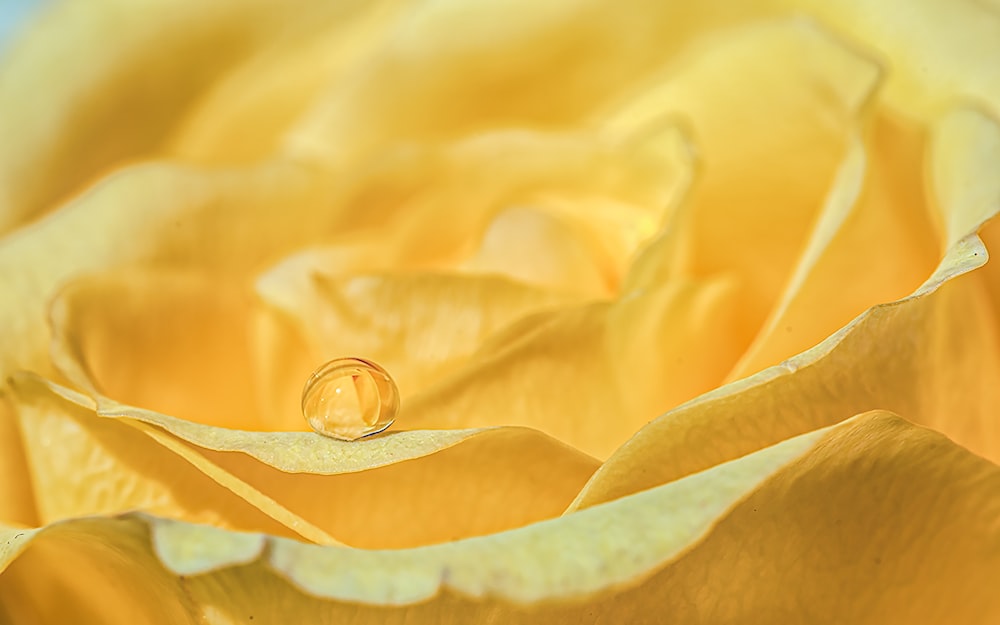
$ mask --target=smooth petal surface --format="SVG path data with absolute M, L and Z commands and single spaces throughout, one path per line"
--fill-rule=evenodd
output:
M 312 359 L 305 362 L 309 368 L 300 372 L 298 380 L 304 380 L 316 365 L 341 355 L 358 354 L 377 362 L 389 371 L 399 388 L 403 401 L 464 363 L 490 334 L 525 316 L 561 307 L 580 298 L 545 290 L 498 276 L 480 276 L 440 273 L 391 274 L 387 273 L 339 279 L 312 274 L 308 291 L 295 297 L 295 308 L 279 312 L 295 318 L 308 346 Z M 289 389 L 291 405 L 297 409 L 295 398 L 301 391 L 299 384 Z M 285 290 L 295 282 L 286 279 L 280 286 Z
M 201 163 L 250 163 L 280 153 L 283 134 L 386 28 L 397 9 L 394 2 L 370 3 L 343 2 L 332 5 L 304 0 L 199 3 L 167 0 L 96 0 L 85 5 L 72 2 L 51 3 L 4 56 L 0 80 L 0 100 L 6 104 L 0 130 L 6 141 L 0 151 L 0 231 L 5 231 L 52 210 L 109 172 L 145 159 L 168 156 Z
M 588 121 L 598 108 L 634 84 L 703 29 L 723 24 L 760 11 L 757 7 L 727 2 L 706 2 L 693 6 L 636 0 L 617 4 L 584 0 L 560 0 L 541 7 L 525 2 L 490 1 L 471 7 L 463 2 L 449 1 L 410 5 L 379 44 L 335 86 L 296 131 L 292 144 L 297 151 L 340 161 L 373 153 L 397 136 L 430 141 L 477 132 L 484 128 L 512 126 L 568 128 Z M 358 119 L 379 119 L 379 123 L 357 124 Z
M 864 145 L 857 141 L 827 196 L 826 204 L 777 303 L 728 378 L 737 379 L 774 365 L 821 342 L 836 328 L 842 327 L 874 303 L 895 301 L 911 293 L 928 278 L 940 256 L 938 234 L 933 226 L 939 219 L 922 178 L 926 157 L 921 132 L 878 116 L 873 133 Z M 847 282 L 851 286 L 831 298 L 830 285 Z M 967 223 L 959 236 L 970 231 Z M 980 168 L 988 159 L 977 159 Z
M 410 399 L 406 408 L 407 420 L 422 427 L 443 428 L 513 424 L 536 428 L 596 457 L 604 458 L 637 429 L 670 407 L 712 388 L 738 356 L 734 336 L 737 332 L 735 287 L 731 280 L 719 279 L 701 282 L 678 280 L 655 290 L 611 303 L 598 303 L 540 314 L 524 319 L 492 337 L 466 366 Z M 574 391 L 586 387 L 587 394 Z
M 821 0 L 779 0 L 771 6 L 803 12 L 816 16 L 875 56 L 885 61 L 888 71 L 884 98 L 891 108 L 908 116 L 926 121 L 937 119 L 958 103 L 969 103 L 987 107 L 994 117 L 1000 117 L 1000 81 L 993 60 L 1000 51 L 1000 7 L 994 2 L 935 0 L 893 0 L 876 4 L 860 0 L 832 3 Z
M 220 171 L 197 170 L 162 164 L 148 164 L 119 172 L 59 211 L 5 238 L 0 246 L 0 290 L 11 298 L 0 309 L 0 319 L 8 334 L 0 365 L 4 375 L 21 368 L 43 373 L 52 372 L 47 356 L 50 337 L 46 321 L 49 302 L 58 289 L 74 278 L 129 264 L 186 267 L 193 265 L 228 276 L 241 276 L 249 269 L 289 251 L 297 245 L 320 241 L 330 225 L 323 208 L 328 197 L 318 172 L 285 163 L 271 163 L 252 168 Z M 282 208 L 290 203 L 297 205 L 300 219 L 288 219 Z
M 28 471 L 15 411 L 7 394 L 0 398 L 0 517 L 4 522 L 36 526 L 39 522 L 34 502 L 33 486 Z
M 252 297 L 239 284 L 206 275 L 196 273 L 160 270 L 110 273 L 71 282 L 53 302 L 50 314 L 53 338 L 53 362 L 68 379 L 81 388 L 111 396 L 124 403 L 142 406 L 202 423 L 244 429 L 267 429 L 257 410 L 255 394 L 246 390 L 255 386 L 253 372 Z
M 214 3 L 210 6 L 195 2 L 97 0 L 84 4 L 72 2 L 59 3 L 41 14 L 31 32 L 5 54 L 0 72 L 0 99 L 4 104 L 4 115 L 0 117 L 0 134 L 4 139 L 0 160 L 0 231 L 5 231 L 50 210 L 108 172 L 156 153 L 166 142 L 171 131 L 215 81 L 262 48 L 309 24 L 301 12 L 312 2 L 281 3 L 265 0 Z
M 732 274 L 741 286 L 740 319 L 747 346 L 779 296 L 805 240 L 862 121 L 863 106 L 873 93 L 880 75 L 876 65 L 815 24 L 797 19 L 751 23 L 707 38 L 678 57 L 640 95 L 615 112 L 609 123 L 623 132 L 655 116 L 670 113 L 689 120 L 694 143 L 705 166 L 683 211 L 634 262 L 623 290 L 649 288 L 679 274 L 699 277 Z

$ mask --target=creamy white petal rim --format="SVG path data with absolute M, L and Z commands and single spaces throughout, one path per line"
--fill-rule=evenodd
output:
M 410 549 L 374 551 L 315 545 L 258 534 L 243 534 L 134 513 L 113 517 L 94 517 L 66 520 L 38 529 L 0 528 L 0 572 L 34 542 L 59 531 L 124 533 L 149 532 L 150 548 L 172 573 L 189 576 L 260 561 L 304 591 L 323 598 L 377 605 L 406 605 L 428 600 L 445 588 L 473 598 L 494 597 L 518 603 L 582 597 L 638 583 L 697 544 L 734 507 L 776 473 L 814 450 L 832 431 L 856 422 L 856 417 L 835 426 L 811 432 L 692 476 L 571 515 L 492 535 Z
M 288 473 L 308 473 L 322 475 L 346 474 L 385 466 L 430 455 L 479 436 L 513 430 L 534 432 L 524 428 L 499 427 L 458 430 L 422 430 L 389 432 L 384 435 L 348 442 L 323 437 L 311 432 L 249 432 L 206 425 L 119 403 L 99 395 L 91 397 L 29 372 L 20 372 L 11 376 L 11 382 L 21 385 L 39 385 L 69 402 L 94 411 L 99 417 L 137 421 L 157 428 L 195 446 L 215 451 L 244 453 L 269 466 Z

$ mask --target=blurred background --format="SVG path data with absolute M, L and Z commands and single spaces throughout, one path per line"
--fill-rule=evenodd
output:
M 47 2 L 52 0 L 0 0 L 0 54 L 4 53 L 18 25 L 35 12 Z

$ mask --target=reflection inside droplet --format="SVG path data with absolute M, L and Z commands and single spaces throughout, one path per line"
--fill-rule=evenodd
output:
M 312 374 L 304 387 L 302 397 L 302 412 L 311 427 L 318 433 L 342 440 L 352 441 L 384 430 L 392 424 L 399 407 L 398 389 L 389 374 L 380 366 L 372 362 L 357 358 L 341 358 L 326 363 Z

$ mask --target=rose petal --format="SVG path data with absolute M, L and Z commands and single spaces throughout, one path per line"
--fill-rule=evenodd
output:
M 804 431 L 834 423 L 848 415 L 874 408 L 892 409 L 951 436 L 971 450 L 992 459 L 1000 459 L 1000 432 L 993 412 L 1000 403 L 1000 389 L 993 381 L 1000 378 L 1000 354 L 981 347 L 999 341 L 995 315 L 979 277 L 963 275 L 984 265 L 988 254 L 975 233 L 984 217 L 1000 211 L 997 177 L 986 174 L 973 179 L 938 177 L 936 190 L 949 223 L 964 225 L 970 232 L 949 249 L 934 274 L 909 297 L 870 309 L 818 346 L 760 373 L 717 390 L 672 411 L 643 429 L 602 466 L 571 508 L 587 506 L 668 481 Z M 976 160 L 984 154 L 984 146 L 999 145 L 1000 126 L 982 115 L 957 110 L 958 118 L 944 123 L 933 159 L 958 159 L 970 165 L 970 174 L 991 166 L 995 159 Z M 947 238 L 954 241 L 959 233 L 950 230 Z M 952 188 L 949 183 L 971 186 L 966 189 Z M 650 464 L 649 457 L 670 459 Z M 953 129 L 956 133 L 954 142 L 946 137 Z M 979 132 L 969 133 L 970 124 Z
M 659 115 L 682 113 L 692 118 L 695 137 L 701 141 L 708 165 L 691 201 L 675 219 L 668 215 L 664 233 L 641 253 L 624 284 L 622 301 L 609 308 L 602 305 L 529 321 L 494 341 L 468 369 L 410 402 L 410 416 L 433 428 L 514 422 L 535 427 L 601 458 L 644 423 L 675 405 L 719 384 L 718 369 L 734 362 L 779 292 L 786 268 L 797 255 L 822 191 L 834 176 L 838 153 L 846 149 L 860 108 L 875 86 L 876 68 L 814 26 L 796 21 L 777 21 L 743 27 L 692 51 L 647 98 L 617 113 L 610 123 L 615 132 L 631 133 Z M 790 174 L 786 163 L 770 169 L 745 165 L 772 161 L 760 154 L 797 152 L 793 167 L 803 168 Z M 727 105 L 737 96 L 743 104 L 737 117 Z M 566 389 L 588 387 L 588 394 L 575 396 Z M 512 407 L 507 397 L 519 398 Z
M 0 615 L 11 622 L 105 624 L 124 625 L 144 622 L 153 625 L 193 624 L 198 622 L 193 613 L 194 604 L 184 597 L 183 580 L 161 566 L 149 546 L 149 528 L 128 521 L 104 519 L 81 519 L 39 530 L 8 529 L 0 525 L 0 570 L 6 569 L 0 577 Z M 4 546 L 16 545 L 14 552 L 4 552 Z
M 17 401 L 16 405 L 39 516 L 43 522 L 90 514 L 111 514 L 137 509 L 169 517 L 234 529 L 257 529 L 280 535 L 294 535 L 296 527 L 312 539 L 332 542 L 325 535 L 258 492 L 234 479 L 222 487 L 199 466 L 178 455 L 182 448 L 165 449 L 123 421 L 96 418 L 93 407 L 74 394 L 77 404 L 59 396 L 33 377 L 21 377 L 12 386 Z M 241 486 L 244 492 L 235 494 L 228 487 Z
M 328 96 L 296 130 L 293 144 L 301 151 L 343 161 L 379 151 L 391 137 L 437 140 L 499 126 L 565 128 L 584 123 L 638 85 L 691 40 L 708 30 L 763 12 L 757 3 L 708 2 L 681 4 L 638 0 L 618 3 L 566 0 L 550 4 L 542 11 L 535 3 L 490 0 L 478 3 L 473 11 L 464 1 L 448 0 L 429 4 L 410 5 L 384 39 L 338 83 L 331 86 Z M 361 123 L 357 120 L 374 120 L 378 123 Z
M 48 535 L 75 530 L 95 534 L 94 544 L 107 545 L 114 551 L 130 553 L 129 543 L 152 529 L 151 546 L 168 567 L 186 572 L 188 585 L 201 573 L 211 585 L 217 568 L 224 576 L 232 565 L 244 563 L 256 550 L 264 559 L 244 570 L 250 574 L 268 565 L 304 590 L 328 598 L 371 604 L 408 604 L 432 598 L 443 588 L 482 598 L 493 597 L 520 602 L 579 597 L 614 588 L 665 564 L 703 537 L 717 518 L 779 469 L 812 450 L 826 433 L 818 431 L 701 475 L 580 514 L 490 536 L 417 549 L 382 551 L 311 549 L 300 543 L 269 538 L 267 549 L 252 549 L 253 538 L 226 540 L 232 552 L 228 559 L 219 550 L 220 529 L 195 526 L 176 528 L 168 521 L 135 515 L 120 519 L 69 521 L 46 528 L 18 545 L 7 557 L 25 556 Z M 229 597 L 242 604 L 248 598 L 225 592 L 216 596 L 214 602 Z M 17 578 L 16 560 L 2 580 Z M 662 521 L 672 516 L 667 532 Z M 264 587 L 287 588 L 284 584 L 269 584 Z M 198 592 L 197 600 L 213 600 Z
M 754 373 L 816 345 L 873 304 L 897 300 L 914 291 L 932 273 L 939 256 L 937 237 L 931 222 L 932 211 L 923 191 L 923 138 L 917 130 L 879 116 L 868 147 L 857 143 L 845 160 L 840 173 L 827 196 L 826 205 L 784 291 L 750 347 L 728 377 L 733 380 Z M 831 297 L 830 286 L 834 284 L 850 285 Z
M 395 432 L 362 441 L 343 442 L 304 432 L 248 432 L 208 426 L 122 405 L 98 396 L 96 411 L 91 399 L 34 377 L 20 377 L 20 414 L 36 488 L 45 492 L 39 505 L 46 521 L 81 514 L 144 510 L 173 518 L 212 523 L 224 527 L 287 535 L 290 530 L 314 542 L 328 544 L 340 540 L 353 545 L 375 548 L 404 547 L 501 531 L 560 514 L 597 467 L 597 462 L 534 431 L 517 428 L 457 431 Z M 241 499 L 287 528 L 276 527 L 268 519 L 246 514 L 233 501 Z M 56 458 L 50 450 L 56 446 L 63 452 Z M 481 488 L 488 475 L 490 490 Z
M 739 304 L 743 329 L 742 346 L 748 345 L 780 293 L 821 208 L 823 198 L 854 138 L 864 102 L 871 96 L 880 76 L 877 66 L 816 25 L 802 20 L 781 20 L 747 24 L 709 37 L 681 56 L 649 88 L 615 114 L 609 123 L 625 132 L 648 119 L 670 112 L 690 120 L 691 133 L 704 165 L 688 204 L 658 239 L 637 257 L 623 290 L 659 284 L 675 275 L 711 276 L 718 273 L 733 274 L 743 287 Z
M 446 263 L 450 268 L 475 251 L 490 222 L 503 210 L 522 205 L 561 213 L 589 229 L 609 258 L 599 256 L 601 273 L 613 276 L 608 282 L 617 283 L 617 273 L 635 247 L 615 246 L 608 240 L 632 238 L 637 245 L 641 238 L 622 233 L 656 224 L 689 183 L 691 164 L 686 140 L 675 127 L 658 120 L 656 126 L 639 128 L 633 135 L 611 137 L 595 131 L 549 132 L 513 126 L 462 137 L 452 142 L 394 143 L 370 159 L 360 159 L 347 172 L 333 211 L 340 227 L 377 235 L 384 253 L 396 261 L 390 266 L 410 268 Z M 615 224 L 610 235 L 602 232 L 608 224 L 588 208 L 594 201 L 610 201 L 629 206 L 634 219 Z M 576 210 L 558 211 L 567 202 Z M 580 284 L 563 286 L 578 291 Z M 596 294 L 606 295 L 606 284 Z
M 62 291 L 52 306 L 53 361 L 63 374 L 80 387 L 116 398 L 120 401 L 218 426 L 262 430 L 262 416 L 258 413 L 254 388 L 251 323 L 252 298 L 236 284 L 197 273 L 170 271 L 142 271 L 132 270 L 77 280 Z
M 28 525 L 37 525 L 39 521 L 34 501 L 33 488 L 28 471 L 15 411 L 8 396 L 0 397 L 0 518 L 6 522 Z
M 884 97 L 891 107 L 906 115 L 932 121 L 962 100 L 975 102 L 988 108 L 995 117 L 1000 117 L 1000 81 L 993 61 L 1000 52 L 1000 12 L 995 2 L 952 2 L 948 0 L 896 0 L 874 4 L 860 0 L 832 3 L 821 0 L 779 0 L 774 6 L 814 14 L 878 57 L 885 58 L 890 69 L 887 75 Z
M 358 355 L 378 362 L 393 376 L 404 400 L 463 363 L 491 333 L 524 316 L 560 307 L 579 298 L 540 289 L 497 276 L 483 276 L 429 273 L 361 275 L 340 279 L 313 273 L 288 280 L 287 272 L 283 272 L 281 284 L 265 277 L 261 289 L 272 302 L 294 299 L 294 308 L 277 311 L 295 319 L 313 359 L 303 362 L 308 368 L 301 371 L 285 402 L 297 411 L 301 385 L 313 369 L 326 360 L 345 355 Z M 298 282 L 307 289 L 301 293 L 288 293 Z
M 297 3 L 272 3 L 281 8 L 264 33 L 272 40 L 256 48 L 255 53 L 219 77 L 202 92 L 195 105 L 184 112 L 163 149 L 167 153 L 198 162 L 251 162 L 282 150 L 283 136 L 332 84 L 336 84 L 385 32 L 400 8 L 397 2 L 346 2 L 334 3 L 301 2 Z
M 300 245 L 320 241 L 330 224 L 325 217 L 329 189 L 318 171 L 278 162 L 245 169 L 215 171 L 187 169 L 165 164 L 149 164 L 114 174 L 92 191 L 30 227 L 7 236 L 0 247 L 0 290 L 8 296 L 0 310 L 0 324 L 9 331 L 0 361 L 0 371 L 5 374 L 21 368 L 43 373 L 52 371 L 47 355 L 49 338 L 46 321 L 48 302 L 57 289 L 75 277 L 127 264 L 168 264 L 180 268 L 194 265 L 229 276 L 239 275 Z M 282 209 L 290 204 L 296 207 L 295 219 Z
M 194 614 L 209 622 L 349 621 L 357 623 L 476 622 L 492 618 L 508 623 L 575 623 L 586 621 L 653 623 L 667 620 L 690 623 L 751 622 L 804 614 L 840 622 L 879 623 L 901 618 L 909 623 L 978 623 L 1000 616 L 1000 605 L 989 579 L 998 564 L 996 516 L 999 509 L 1000 470 L 940 437 L 885 414 L 870 414 L 797 438 L 688 478 L 563 518 L 496 535 L 417 549 L 372 552 L 311 546 L 280 539 L 267 539 L 263 550 L 256 535 L 230 537 L 219 530 L 133 515 L 118 519 L 76 520 L 50 526 L 20 542 L 21 553 L 0 579 L 0 592 L 14 610 L 38 609 L 31 595 L 14 595 L 28 574 L 34 584 L 58 574 L 54 567 L 43 577 L 37 569 L 19 568 L 27 559 L 49 560 L 42 547 L 72 531 L 91 539 L 71 548 L 90 562 L 103 564 L 112 552 L 129 575 L 150 566 L 146 580 L 160 584 L 167 596 L 181 597 Z M 184 577 L 164 576 L 153 557 Z M 124 582 L 118 592 L 132 592 Z
M 284 39 L 289 40 L 315 31 L 318 24 L 337 24 L 338 13 L 315 9 L 316 3 L 263 1 L 199 3 L 150 0 L 141 3 L 101 0 L 86 4 L 60 3 L 49 8 L 5 56 L 0 76 L 0 99 L 4 104 L 4 114 L 0 119 L 0 134 L 4 139 L 0 155 L 0 230 L 4 231 L 50 210 L 113 169 L 158 152 L 168 140 L 170 133 L 211 85 L 257 51 Z M 269 134 L 270 127 L 242 126 L 243 134 Z
M 539 429 L 589 454 L 603 458 L 641 426 L 665 410 L 714 387 L 738 356 L 736 290 L 733 282 L 722 278 L 703 282 L 680 280 L 610 303 L 591 304 L 535 315 L 494 335 L 463 368 L 408 400 L 405 418 L 418 427 L 442 428 L 516 424 Z

